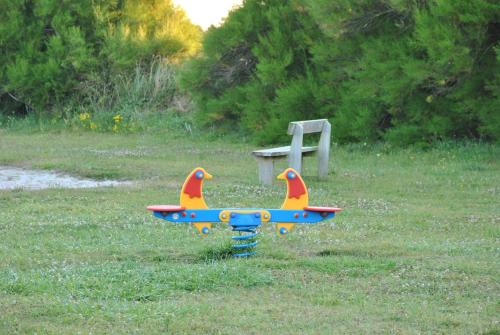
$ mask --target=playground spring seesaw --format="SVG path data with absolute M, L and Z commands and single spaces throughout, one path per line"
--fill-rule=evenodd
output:
M 257 243 L 258 228 L 263 224 L 276 223 L 276 232 L 280 237 L 290 233 L 296 224 L 312 224 L 333 218 L 340 208 L 332 207 L 314 207 L 308 205 L 308 192 L 305 184 L 298 172 L 291 168 L 287 168 L 278 178 L 286 181 L 287 193 L 284 201 L 280 209 L 252 208 L 218 208 L 210 209 L 206 204 L 203 196 L 202 189 L 204 180 L 213 178 L 203 168 L 197 167 L 189 174 L 184 183 L 181 192 L 179 205 L 154 205 L 146 207 L 157 217 L 173 223 L 192 223 L 202 235 L 208 235 L 214 223 L 218 222 L 227 223 L 238 235 L 231 237 L 236 243 L 232 246 L 235 251 L 232 256 L 239 257 L 245 257 L 255 254 L 255 247 Z

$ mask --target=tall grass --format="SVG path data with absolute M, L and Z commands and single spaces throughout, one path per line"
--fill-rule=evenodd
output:
M 98 76 L 84 82 L 81 85 L 85 105 L 92 113 L 99 114 L 121 113 L 129 116 L 146 112 L 167 110 L 170 105 L 176 92 L 175 70 L 172 66 L 160 60 L 155 60 L 148 65 L 138 64 L 135 69 L 130 75 L 124 74 L 118 74 L 109 78 L 109 79 Z
M 138 64 L 135 69 L 130 75 L 118 74 L 108 79 L 97 76 L 82 83 L 81 88 L 83 99 L 80 111 L 89 113 L 102 130 L 112 129 L 115 124 L 113 116 L 120 115 L 123 119 L 124 127 L 130 130 L 144 129 L 159 122 L 163 123 L 173 118 L 171 114 L 185 112 L 191 109 L 190 101 L 188 97 L 181 95 L 177 88 L 175 67 L 161 59 L 156 59 L 149 64 Z
M 58 130 L 63 128 L 84 129 L 101 132 L 130 132 L 154 129 L 180 129 L 184 131 L 191 131 L 191 111 L 193 107 L 189 95 L 179 92 L 176 80 L 176 67 L 163 59 L 158 58 L 146 64 L 137 64 L 134 70 L 129 73 L 118 73 L 108 77 L 98 73 L 93 74 L 80 83 L 78 97 L 62 106 L 55 106 L 51 112 L 38 115 L 30 114 L 23 118 L 0 116 L 0 127 L 23 131 L 39 131 Z

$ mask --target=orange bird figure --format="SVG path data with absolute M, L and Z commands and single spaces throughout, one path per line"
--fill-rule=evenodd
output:
M 287 168 L 279 175 L 278 175 L 277 179 L 285 180 L 287 184 L 287 193 L 284 201 L 280 209 L 303 210 L 308 206 L 308 193 L 307 188 L 301 176 L 292 168 Z M 285 228 L 285 231 L 288 232 L 294 228 L 295 224 L 293 223 L 278 223 L 276 227 L 278 235 L 285 235 L 281 233 L 281 228 Z
M 207 209 L 208 207 L 204 200 L 202 191 L 204 179 L 212 179 L 212 175 L 208 174 L 202 167 L 197 167 L 189 174 L 184 183 L 181 191 L 180 198 L 180 206 L 181 206 L 187 209 Z M 207 222 L 196 222 L 192 224 L 197 228 L 199 232 L 205 235 L 207 234 L 211 228 L 211 223 Z

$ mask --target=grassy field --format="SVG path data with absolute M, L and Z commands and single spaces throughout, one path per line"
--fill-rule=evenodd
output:
M 257 164 L 249 154 L 253 148 L 250 144 L 230 144 L 235 140 L 208 142 L 194 136 L 186 138 L 168 131 L 165 135 L 121 135 L 82 133 L 25 134 L 0 130 L 0 164 L 63 171 L 79 176 L 133 180 L 133 186 L 92 189 L 13 190 L 0 192 L 0 333 L 74 334 L 78 333 L 271 334 L 393 333 L 400 334 L 500 334 L 500 147 L 486 144 L 443 144 L 427 151 L 364 145 L 332 147 L 330 177 L 324 182 L 316 181 L 314 160 L 306 160 L 305 179 L 310 189 L 311 205 L 331 205 L 345 208 L 334 220 L 313 226 L 301 226 L 285 238 L 277 238 L 271 225 L 263 227 L 257 256 L 249 259 L 225 258 L 231 233 L 227 227 L 218 224 L 211 236 L 201 239 L 193 227 L 160 222 L 144 209 L 149 204 L 176 204 L 180 187 L 186 174 L 197 165 L 205 167 L 216 178 L 205 183 L 206 201 L 213 207 L 279 207 L 285 194 L 285 186 L 279 183 L 271 187 L 261 187 L 257 181 Z

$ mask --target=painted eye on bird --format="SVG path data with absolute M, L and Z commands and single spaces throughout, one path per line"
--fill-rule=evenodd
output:
M 290 170 L 287 174 L 288 179 L 293 179 L 297 176 L 296 175 L 294 172 L 291 171 Z
M 197 179 L 203 179 L 204 177 L 204 173 L 201 171 L 197 171 L 195 175 Z

